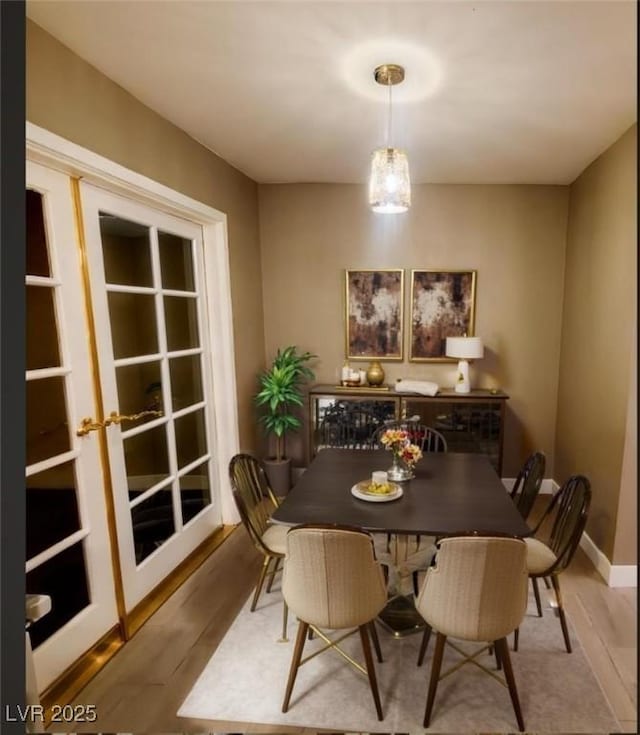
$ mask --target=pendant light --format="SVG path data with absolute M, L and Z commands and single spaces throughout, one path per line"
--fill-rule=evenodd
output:
M 401 213 L 407 211 L 411 203 L 411 195 L 408 160 L 405 152 L 391 146 L 392 110 L 392 87 L 404 80 L 405 74 L 403 67 L 395 64 L 385 64 L 377 67 L 374 71 L 374 78 L 377 83 L 388 87 L 389 97 L 389 104 L 387 134 L 387 146 L 375 150 L 372 155 L 370 180 L 369 185 L 369 201 L 373 211 L 384 213 Z

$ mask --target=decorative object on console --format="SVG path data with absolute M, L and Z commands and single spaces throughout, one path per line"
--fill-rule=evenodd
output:
M 380 359 L 391 360 L 403 360 L 403 331 L 404 271 L 400 269 L 386 270 L 345 270 L 346 298 L 346 356 L 348 360 Z
M 317 356 L 309 352 L 297 353 L 297 346 L 289 346 L 282 350 L 279 349 L 270 368 L 259 374 L 260 390 L 254 399 L 258 406 L 266 406 L 267 412 L 259 418 L 267 433 L 275 437 L 276 457 L 269 457 L 264 460 L 265 469 L 271 486 L 277 496 L 285 495 L 291 487 L 291 459 L 285 457 L 285 440 L 287 432 L 296 431 L 301 425 L 301 420 L 290 412 L 293 405 L 303 406 L 301 387 L 302 381 L 315 379 L 314 373 L 305 363 Z
M 455 393 L 470 393 L 469 368 L 468 359 L 479 359 L 483 357 L 484 351 L 482 340 L 478 337 L 465 337 L 447 337 L 446 342 L 446 354 L 451 357 L 459 358 L 455 388 Z
M 379 361 L 375 360 L 370 363 L 370 364 L 366 372 L 366 380 L 370 386 L 381 386 L 385 378 L 385 373 Z
M 391 146 L 392 110 L 392 87 L 404 80 L 405 72 L 403 67 L 395 64 L 384 64 L 375 68 L 374 75 L 375 81 L 379 84 L 387 86 L 388 92 L 388 119 L 386 147 L 376 149 L 372 155 L 369 188 L 369 202 L 374 212 L 391 214 L 402 213 L 407 211 L 411 203 L 411 191 L 408 160 L 405 152 Z
M 422 362 L 433 361 L 450 361 L 445 349 L 445 338 L 466 335 L 472 335 L 474 330 L 476 271 L 434 271 L 412 270 L 411 299 L 412 310 L 411 317 L 411 336 L 410 361 Z
M 393 455 L 393 463 L 391 468 L 387 472 L 388 479 L 392 481 L 404 481 L 413 478 L 413 468 L 418 461 L 422 458 L 422 453 L 419 447 L 415 444 L 411 443 L 408 432 L 401 429 L 387 429 L 380 438 L 381 444 L 388 450 L 392 451 Z
M 401 393 L 416 393 L 429 396 L 435 396 L 438 392 L 439 388 L 438 384 L 428 381 L 409 380 L 399 379 L 395 385 L 395 391 Z

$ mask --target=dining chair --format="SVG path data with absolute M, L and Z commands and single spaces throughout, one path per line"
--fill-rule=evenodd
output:
M 368 677 L 378 719 L 382 720 L 383 716 L 369 639 L 371 635 L 379 663 L 382 657 L 374 620 L 386 603 L 387 596 L 381 567 L 375 557 L 372 537 L 366 531 L 345 526 L 301 525 L 291 529 L 287 535 L 285 561 L 282 586 L 286 605 L 300 619 L 282 709 L 283 713 L 288 711 L 291 696 L 299 667 L 324 650 L 333 649 Z M 361 666 L 336 645 L 355 630 L 359 631 L 366 666 Z M 302 659 L 304 645 L 310 630 L 326 643 L 325 647 Z M 333 641 L 323 632 L 327 630 L 353 629 Z
M 540 490 L 544 474 L 546 462 L 545 455 L 541 452 L 534 452 L 529 456 L 518 474 L 510 496 L 525 521 L 529 516 Z
M 473 534 L 446 538 L 440 541 L 434 565 L 428 570 L 415 606 L 427 623 L 420 650 L 418 666 L 422 664 L 432 629 L 437 632 L 423 726 L 429 726 L 439 680 L 451 673 L 465 663 L 473 663 L 496 679 L 497 674 L 476 661 L 477 656 L 490 648 L 486 644 L 470 656 L 449 641 L 449 645 L 463 655 L 463 660 L 441 675 L 444 646 L 449 637 L 475 642 L 491 643 L 502 667 L 520 732 L 524 730 L 524 722 L 507 644 L 506 637 L 519 626 L 526 612 L 527 600 L 527 571 L 526 562 L 527 548 L 523 540 L 515 537 Z
M 590 481 L 583 475 L 573 475 L 563 485 L 554 496 L 534 529 L 531 537 L 526 538 L 528 575 L 532 582 L 537 606 L 538 616 L 542 618 L 542 609 L 537 582 L 539 578 L 550 579 L 554 590 L 561 627 L 567 652 L 571 654 L 572 650 L 560 589 L 559 575 L 567 568 L 575 553 L 586 525 L 591 499 Z M 518 651 L 519 629 L 514 630 L 514 651 Z
M 270 523 L 270 515 L 278 506 L 278 502 L 270 487 L 263 467 L 257 459 L 247 454 L 236 454 L 229 463 L 229 474 L 234 500 L 242 521 L 254 545 L 263 557 L 263 563 L 250 608 L 251 612 L 255 611 L 265 581 L 268 577 L 266 592 L 270 592 L 274 576 L 278 572 L 280 563 L 285 553 L 287 527 Z M 285 604 L 283 612 L 283 631 L 282 640 L 286 640 L 287 609 Z

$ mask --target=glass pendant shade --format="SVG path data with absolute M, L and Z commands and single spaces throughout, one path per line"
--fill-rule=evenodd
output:
M 370 180 L 369 185 L 369 201 L 373 211 L 383 213 L 401 213 L 407 211 L 411 204 L 411 191 L 408 160 L 403 150 L 388 147 L 375 150 L 372 155 Z

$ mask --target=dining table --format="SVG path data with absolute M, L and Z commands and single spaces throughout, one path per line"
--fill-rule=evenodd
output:
M 383 449 L 354 449 L 326 448 L 318 453 L 272 515 L 272 522 L 289 526 L 304 524 L 335 524 L 361 528 L 374 534 L 399 534 L 409 536 L 429 536 L 438 538 L 473 532 L 485 534 L 505 534 L 525 538 L 531 531 L 518 511 L 488 458 L 479 454 L 451 453 L 425 453 L 414 469 L 414 476 L 409 480 L 396 484 L 402 489 L 387 501 L 373 500 L 358 492 L 358 483 L 370 481 L 374 471 L 386 471 L 391 464 L 390 453 Z M 412 598 L 397 594 L 389 603 L 379 618 L 396 638 L 420 630 L 424 625 L 417 615 Z

